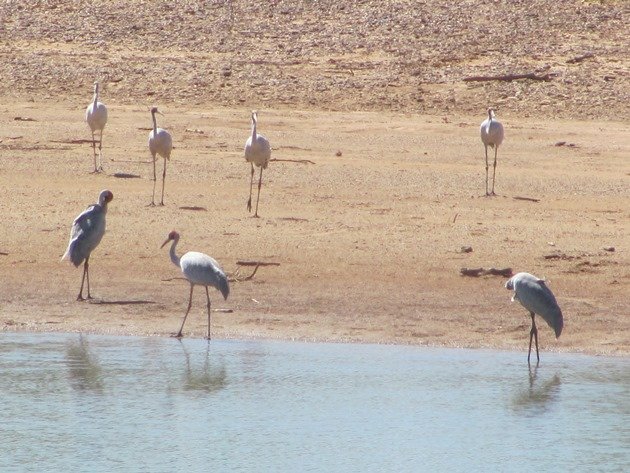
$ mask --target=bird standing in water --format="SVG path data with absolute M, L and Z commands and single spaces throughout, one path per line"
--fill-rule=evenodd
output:
M 83 295 L 83 289 L 85 280 L 87 279 L 87 299 L 91 299 L 89 276 L 89 260 L 91 253 L 99 244 L 105 232 L 106 226 L 106 216 L 108 204 L 113 198 L 112 192 L 108 190 L 104 190 L 100 193 L 98 203 L 91 205 L 77 217 L 73 222 L 68 247 L 61 260 L 69 259 L 76 268 L 82 263 L 84 263 L 84 267 L 80 291 L 77 297 L 78 301 L 84 300 Z
M 535 342 L 537 361 L 539 361 L 538 336 L 538 331 L 535 322 L 535 314 L 541 316 L 554 331 L 557 339 L 560 335 L 563 328 L 563 315 L 553 293 L 546 285 L 544 280 L 540 279 L 533 275 L 525 272 L 520 272 L 515 275 L 506 282 L 505 287 L 509 290 L 515 291 L 511 301 L 518 301 L 529 311 L 532 322 L 532 326 L 530 332 L 530 336 L 528 356 L 528 363 L 529 365 L 533 338 Z
M 168 242 L 172 241 L 170 252 L 170 258 L 173 263 L 180 268 L 183 274 L 190 283 L 190 293 L 188 306 L 180 328 L 178 332 L 175 336 L 181 338 L 184 325 L 192 304 L 192 298 L 194 286 L 197 285 L 204 286 L 207 298 L 207 308 L 208 324 L 207 339 L 211 339 L 211 302 L 209 297 L 208 286 L 212 286 L 221 292 L 226 301 L 230 291 L 228 279 L 226 275 L 219 265 L 216 260 L 203 253 L 191 251 L 186 253 L 180 257 L 176 253 L 176 247 L 180 238 L 179 232 L 171 231 L 167 238 L 161 246 L 162 249 Z

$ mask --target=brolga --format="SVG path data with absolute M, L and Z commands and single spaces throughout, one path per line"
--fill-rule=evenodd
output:
M 180 238 L 178 231 L 171 231 L 161 247 L 164 247 L 168 242 L 172 242 L 170 250 L 170 258 L 173 263 L 180 268 L 183 274 L 190 283 L 190 293 L 188 306 L 180 328 L 175 337 L 181 338 L 185 322 L 192 305 L 193 290 L 195 285 L 205 286 L 207 301 L 207 314 L 208 320 L 207 339 L 211 339 L 211 301 L 209 295 L 208 287 L 211 286 L 220 291 L 226 301 L 230 291 L 228 279 L 226 275 L 219 265 L 216 260 L 203 253 L 192 251 L 186 253 L 180 257 L 176 253 L 176 247 Z
M 492 108 L 488 108 L 488 118 L 481 123 L 480 130 L 480 136 L 485 148 L 486 190 L 486 196 L 492 195 L 496 195 L 494 190 L 495 186 L 495 180 L 497 161 L 498 148 L 502 144 L 504 137 L 504 130 L 502 124 L 496 119 L 494 110 Z M 488 147 L 494 148 L 494 157 L 492 183 L 492 188 L 491 192 L 488 192 L 489 169 L 488 152 Z
M 247 210 L 251 213 L 252 205 L 252 193 L 254 174 L 254 165 L 260 168 L 260 172 L 258 186 L 258 191 L 254 217 L 258 217 L 258 208 L 261 186 L 263 169 L 267 168 L 271 155 L 271 149 L 269 141 L 262 135 L 257 133 L 257 112 L 253 110 L 251 116 L 252 128 L 251 135 L 246 142 L 244 151 L 246 161 L 251 164 L 250 187 L 250 191 L 249 198 L 247 202 Z
M 92 142 L 94 162 L 94 173 L 97 173 L 103 170 L 102 165 L 102 145 L 103 131 L 108 119 L 108 112 L 106 107 L 103 103 L 98 101 L 99 95 L 99 82 L 94 82 L 94 93 L 93 100 L 87 107 L 85 115 L 85 119 L 91 130 L 92 136 Z M 98 166 L 97 164 L 96 141 L 95 132 L 99 132 L 98 143 Z
M 535 342 L 537 360 L 539 363 L 538 332 L 535 321 L 535 314 L 541 316 L 554 331 L 557 339 L 560 336 L 563 328 L 563 318 L 561 310 L 552 291 L 546 285 L 544 280 L 540 279 L 533 275 L 525 272 L 519 272 L 508 280 L 505 285 L 506 289 L 515 291 L 511 301 L 519 301 L 522 306 L 529 311 L 532 323 L 530 334 L 528 357 L 528 365 L 530 362 L 532 343 L 533 338 Z
M 108 190 L 104 190 L 100 193 L 98 203 L 91 205 L 74 220 L 72 225 L 68 247 L 61 260 L 69 259 L 76 268 L 83 262 L 83 273 L 80 291 L 77 300 L 80 301 L 84 300 L 83 293 L 84 284 L 87 279 L 87 299 L 91 299 L 89 276 L 89 261 L 91 253 L 99 244 L 105 232 L 106 224 L 106 216 L 108 204 L 113 198 L 112 192 Z
M 160 205 L 164 206 L 164 193 L 167 162 L 170 158 L 171 152 L 173 147 L 172 138 L 169 132 L 157 126 L 156 114 L 162 114 L 157 107 L 152 107 L 151 112 L 153 124 L 153 129 L 149 134 L 149 139 L 148 144 L 150 152 L 152 156 L 153 166 L 153 188 L 151 206 L 155 205 L 156 168 L 156 155 L 160 155 L 164 160 L 164 164 L 162 178 L 162 191 Z

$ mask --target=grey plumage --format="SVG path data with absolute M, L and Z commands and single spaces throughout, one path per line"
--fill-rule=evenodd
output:
M 247 139 L 245 146 L 244 151 L 246 161 L 250 163 L 251 167 L 250 182 L 250 194 L 247 203 L 247 209 L 251 213 L 251 206 L 254 170 L 254 165 L 260 168 L 260 172 L 258 186 L 258 192 L 254 217 L 258 217 L 257 213 L 261 187 L 263 169 L 267 168 L 271 155 L 271 149 L 269 141 L 262 135 L 257 133 L 257 112 L 253 110 L 251 115 L 252 129 L 251 136 Z
M 209 296 L 208 287 L 211 286 L 219 290 L 226 301 L 230 291 L 228 279 L 225 273 L 221 268 L 216 260 L 203 253 L 192 251 L 186 253 L 180 257 L 176 253 L 176 247 L 180 238 L 179 232 L 171 231 L 161 247 L 164 247 L 168 242 L 172 241 L 171 247 L 169 252 L 171 261 L 180 268 L 182 272 L 190 284 L 190 290 L 189 303 L 179 331 L 175 337 L 182 337 L 182 332 L 186 319 L 191 308 L 193 290 L 195 285 L 200 285 L 205 287 L 207 299 L 208 329 L 207 339 L 211 338 L 211 302 Z
M 99 97 L 99 82 L 94 82 L 94 93 L 93 100 L 86 109 L 85 116 L 86 121 L 91 130 L 94 161 L 94 172 L 97 173 L 103 170 L 102 165 L 102 148 L 103 132 L 108 119 L 108 111 L 106 107 L 102 102 L 98 101 Z M 99 131 L 98 146 L 98 165 L 97 165 L 96 142 L 95 132 Z
M 502 124 L 496 119 L 494 111 L 492 108 L 487 108 L 488 118 L 481 123 L 480 130 L 480 136 L 485 148 L 486 178 L 486 196 L 491 195 L 495 195 L 494 189 L 495 185 L 495 181 L 497 161 L 498 147 L 502 144 L 504 137 L 504 130 Z M 492 190 L 489 194 L 488 190 L 488 173 L 489 169 L 488 152 L 488 146 L 494 149 L 494 162 L 493 167 Z
M 164 115 L 156 107 L 152 107 L 151 112 L 153 125 L 153 129 L 149 134 L 148 146 L 152 156 L 153 166 L 153 188 L 151 206 L 155 205 L 154 199 L 155 193 L 155 188 L 157 179 L 156 174 L 156 155 L 159 155 L 163 157 L 164 161 L 162 180 L 162 191 L 160 205 L 164 206 L 164 195 L 165 181 L 167 162 L 170 158 L 173 146 L 172 138 L 169 132 L 157 126 L 156 114 Z
M 529 311 L 532 321 L 532 328 L 530 332 L 530 341 L 528 357 L 528 363 L 530 359 L 532 339 L 535 338 L 537 358 L 539 361 L 537 329 L 535 324 L 534 315 L 536 314 L 542 317 L 554 331 L 557 339 L 561 334 L 563 327 L 563 315 L 554 295 L 550 289 L 546 286 L 545 281 L 531 274 L 524 272 L 520 272 L 515 275 L 506 282 L 505 287 L 509 290 L 515 291 L 511 301 L 517 301 Z
M 89 280 L 89 260 L 91 253 L 99 244 L 105 232 L 106 226 L 106 216 L 108 203 L 113 199 L 112 191 L 104 190 L 100 193 L 98 203 L 91 205 L 78 216 L 74 219 L 70 234 L 69 244 L 61 260 L 70 260 L 76 268 L 84 262 L 84 269 L 80 291 L 77 300 L 83 300 L 82 293 L 85 279 L 87 278 L 88 292 L 87 298 L 91 299 Z

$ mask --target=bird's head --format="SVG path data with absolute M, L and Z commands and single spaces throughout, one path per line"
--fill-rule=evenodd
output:
M 510 278 L 505 284 L 505 288 L 509 290 L 514 290 L 514 285 L 513 278 Z
M 487 109 L 488 115 L 489 118 L 491 119 L 495 117 L 495 110 L 491 107 Z
M 108 203 L 112 200 L 113 200 L 113 193 L 109 190 L 102 190 L 99 196 L 99 204 L 102 206 Z
M 257 111 L 255 110 L 254 109 L 251 113 L 251 119 L 253 124 L 256 124 L 257 122 Z
M 161 115 L 165 115 L 163 113 L 159 111 L 157 106 L 153 106 L 150 111 L 151 111 L 151 114 L 155 114 L 157 113 Z
M 97 93 L 98 93 L 99 89 L 99 82 L 97 81 L 95 81 L 93 85 L 94 87 L 94 92 Z
M 178 241 L 180 237 L 179 233 L 177 231 L 173 230 L 168 234 L 167 238 L 163 243 L 160 248 L 163 248 L 168 242 L 173 241 Z

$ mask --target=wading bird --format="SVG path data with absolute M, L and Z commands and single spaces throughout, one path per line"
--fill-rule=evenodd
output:
M 257 211 L 261 187 L 262 175 L 263 169 L 267 168 L 271 155 L 271 149 L 269 141 L 263 136 L 257 133 L 257 112 L 253 110 L 251 115 L 252 129 L 251 135 L 246 142 L 244 151 L 246 161 L 251 164 L 250 187 L 250 194 L 247 203 L 247 210 L 251 212 L 252 191 L 254 174 L 254 165 L 260 168 L 260 173 L 258 185 L 258 191 L 254 217 L 258 217 Z
M 94 82 L 94 94 L 92 103 L 89 104 L 86 110 L 85 119 L 91 130 L 94 161 L 94 173 L 97 173 L 103 170 L 102 165 L 102 140 L 104 128 L 107 122 L 108 114 L 107 108 L 103 103 L 98 101 L 99 95 L 99 82 Z M 99 130 L 98 151 L 98 166 L 97 166 L 96 143 L 95 132 Z
M 193 289 L 195 285 L 205 286 L 207 300 L 207 306 L 208 326 L 207 339 L 211 338 L 211 302 L 209 297 L 208 286 L 212 286 L 221 292 L 225 300 L 230 292 L 228 280 L 226 275 L 219 265 L 216 260 L 205 254 L 193 251 L 185 253 L 181 258 L 176 254 L 176 247 L 180 238 L 179 232 L 171 231 L 161 247 L 162 248 L 171 240 L 170 258 L 173 263 L 180 268 L 183 274 L 190 283 L 190 293 L 188 306 L 179 331 L 175 336 L 181 338 L 184 325 L 192 304 Z
M 561 310 L 552 292 L 545 284 L 544 280 L 538 278 L 526 272 L 520 272 L 515 275 L 506 282 L 505 287 L 509 290 L 515 291 L 511 301 L 519 301 L 530 313 L 532 324 L 530 335 L 528 357 L 528 363 L 529 365 L 532 345 L 532 338 L 535 338 L 537 361 L 539 361 L 538 336 L 538 331 L 535 322 L 535 314 L 541 316 L 554 331 L 557 339 L 560 335 L 563 328 L 563 318 Z
M 73 221 L 68 248 L 62 258 L 62 260 L 69 259 L 76 268 L 84 261 L 84 267 L 81 286 L 77 301 L 85 300 L 82 294 L 85 280 L 87 279 L 87 299 L 91 299 L 89 276 L 89 260 L 91 253 L 99 244 L 105 232 L 106 224 L 106 216 L 108 203 L 113 199 L 112 191 L 104 190 L 100 192 L 98 204 L 91 205 L 77 217 Z
M 148 144 L 152 156 L 153 164 L 153 189 L 151 205 L 155 205 L 154 199 L 156 182 L 156 154 L 158 154 L 164 158 L 164 162 L 162 188 L 161 200 L 160 205 L 164 205 L 164 191 L 167 162 L 170 158 L 171 152 L 173 147 L 172 142 L 172 138 L 169 132 L 161 128 L 157 127 L 156 113 L 163 115 L 156 106 L 151 109 L 153 125 L 153 130 L 150 132 Z
M 484 145 L 485 149 L 486 175 L 486 196 L 491 195 L 496 195 L 494 191 L 498 148 L 502 144 L 504 137 L 504 130 L 502 124 L 495 118 L 495 114 L 493 108 L 488 108 L 488 118 L 481 123 L 480 130 L 481 139 Z M 490 194 L 488 191 L 488 171 L 489 167 L 488 158 L 488 146 L 494 149 L 494 162 L 493 167 L 492 190 Z

